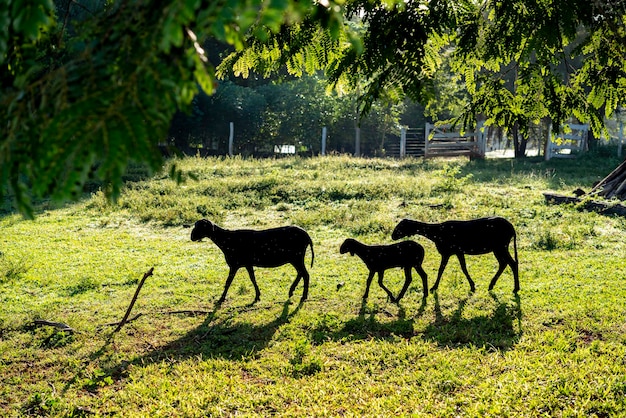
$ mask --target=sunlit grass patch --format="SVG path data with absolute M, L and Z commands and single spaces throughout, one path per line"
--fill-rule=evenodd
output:
M 0 218 L 0 414 L 10 416 L 31 415 L 221 416 L 230 415 L 384 416 L 393 415 L 438 416 L 620 416 L 626 412 L 623 370 L 626 344 L 626 265 L 620 259 L 626 248 L 626 220 L 583 211 L 575 206 L 547 206 L 541 192 L 552 189 L 566 194 L 576 187 L 588 188 L 614 167 L 612 160 L 583 158 L 566 161 L 369 159 L 335 156 L 305 159 L 188 158 L 171 161 L 188 174 L 181 185 L 168 178 L 169 167 L 149 178 L 137 171 L 113 205 L 97 190 L 77 204 L 42 209 L 34 222 L 10 215 Z M 437 292 L 424 299 L 418 274 L 400 304 L 391 304 L 374 279 L 367 302 L 362 300 L 368 270 L 359 259 L 338 253 L 341 242 L 349 236 L 370 244 L 391 242 L 390 233 L 400 219 L 407 217 L 431 222 L 495 215 L 504 216 L 516 226 L 521 292 L 515 297 L 510 269 L 505 270 L 492 293 L 486 289 L 498 266 L 493 254 L 465 257 L 477 289 L 473 294 L 455 256 L 450 259 Z M 287 293 L 296 273 L 292 266 L 255 269 L 262 300 L 253 305 L 254 291 L 245 268 L 238 271 L 223 306 L 215 307 L 229 272 L 222 253 L 210 240 L 191 243 L 188 225 L 203 217 L 229 229 L 301 225 L 314 240 L 315 262 L 310 268 L 310 251 L 305 258 L 311 275 L 310 299 L 300 305 L 301 284 L 290 301 Z M 112 325 L 122 318 L 143 274 L 153 266 L 155 274 L 146 280 L 131 315 L 141 314 L 114 335 Z M 424 267 L 433 285 L 441 259 L 433 243 L 415 235 L 426 251 Z M 70 335 L 50 327 L 33 326 L 36 319 L 64 322 L 77 331 Z M 385 273 L 385 283 L 396 293 L 404 281 L 400 268 Z

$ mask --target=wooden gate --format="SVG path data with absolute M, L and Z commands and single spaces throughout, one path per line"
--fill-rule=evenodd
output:
M 485 154 L 485 150 L 486 136 L 482 129 L 483 124 L 480 121 L 474 131 L 463 132 L 451 130 L 451 125 L 437 125 L 426 123 L 425 136 L 425 157 L 450 156 L 460 156 L 464 155 L 474 158 L 484 158 Z
M 557 135 L 553 135 L 552 130 L 552 125 L 550 125 L 547 143 L 545 153 L 545 160 L 547 161 L 553 158 L 570 158 L 575 157 L 576 153 L 586 151 L 587 149 L 587 140 L 589 125 L 587 124 L 568 124 L 568 133 L 562 132 Z

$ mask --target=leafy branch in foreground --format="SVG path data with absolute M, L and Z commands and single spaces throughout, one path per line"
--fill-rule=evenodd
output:
M 205 0 L 156 2 L 147 0 L 135 2 L 72 2 L 65 4 L 41 1 L 37 4 L 16 0 L 10 9 L 0 7 L 0 18 L 7 22 L 7 31 L 0 34 L 0 63 L 3 73 L 0 102 L 7 113 L 0 141 L 0 197 L 11 196 L 22 213 L 32 216 L 31 198 L 48 196 L 59 200 L 78 197 L 86 181 L 92 177 L 103 180 L 110 198 L 117 198 L 126 166 L 132 161 L 143 162 L 154 171 L 163 163 L 157 144 L 165 138 L 172 117 L 177 110 L 187 108 L 199 88 L 210 94 L 214 87 L 214 68 L 207 60 L 196 35 L 209 36 L 240 49 L 244 47 L 244 34 L 256 22 L 264 28 L 255 32 L 259 36 L 266 36 L 286 20 L 297 21 L 311 2 L 284 2 Z
M 254 69 L 265 75 L 286 65 L 289 72 L 297 75 L 303 71 L 324 70 L 334 87 L 355 89 L 361 94 L 361 112 L 367 112 L 372 103 L 385 95 L 399 99 L 406 97 L 426 104 L 441 100 L 437 70 L 451 57 L 451 77 L 463 77 L 470 98 L 458 119 L 467 127 L 475 124 L 478 115 L 486 117 L 488 123 L 513 131 L 514 138 L 526 136 L 529 123 L 550 117 L 556 127 L 574 116 L 580 121 L 590 123 L 596 135 L 603 130 L 603 117 L 612 115 L 622 104 L 626 91 L 626 3 L 622 0 L 598 1 L 577 0 L 505 1 L 434 1 L 378 2 L 347 0 L 340 11 L 344 18 L 341 26 L 321 27 L 317 18 L 306 19 L 303 25 L 286 27 L 268 40 L 256 40 L 246 51 L 233 53 L 218 72 L 225 75 L 230 67 L 238 74 L 245 76 Z M 524 145 L 516 142 L 516 155 L 523 155 Z M 325 54 L 316 52 L 324 44 Z
M 423 101 L 430 95 L 433 74 L 440 63 L 438 51 L 445 39 L 441 36 L 453 28 L 459 14 L 463 13 L 467 3 L 442 0 L 425 3 L 392 1 L 383 3 L 354 0 L 345 2 L 342 9 L 315 9 L 301 24 L 286 26 L 267 40 L 254 39 L 246 50 L 233 53 L 219 66 L 218 73 L 222 77 L 232 71 L 237 75 L 247 77 L 252 70 L 266 76 L 286 67 L 289 73 L 298 76 L 305 72 L 312 75 L 315 71 L 324 70 L 328 76 L 329 83 L 340 90 L 348 89 L 360 91 L 361 113 L 367 113 L 375 101 L 381 98 L 395 97 L 397 101 L 406 96 L 417 101 Z M 325 26 L 319 24 L 326 21 L 333 22 Z M 343 20 L 336 16 L 340 10 Z

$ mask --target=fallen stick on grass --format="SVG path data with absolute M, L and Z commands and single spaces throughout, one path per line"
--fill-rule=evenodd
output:
M 72 328 L 68 325 L 63 323 L 44 320 L 37 319 L 39 320 L 34 320 L 34 324 L 38 326 L 51 326 L 57 328 L 62 331 L 70 334 L 74 333 L 74 329 Z
M 199 315 L 209 314 L 213 313 L 211 311 L 201 310 L 178 310 L 174 311 L 163 311 L 158 313 L 162 314 L 166 314 L 168 315 L 175 314 Z
M 126 312 L 123 319 L 119 322 L 117 328 L 112 333 L 116 333 L 128 322 L 128 318 L 131 312 L 135 302 L 144 283 L 147 278 L 153 275 L 154 267 L 151 267 L 144 275 L 140 281 L 134 295 Z M 136 319 L 140 315 L 136 315 L 132 320 Z
M 129 318 L 125 321 L 125 324 L 127 324 L 134 321 L 143 315 L 142 313 L 139 313 Z M 121 321 L 118 321 L 114 322 L 108 323 L 98 326 L 98 328 L 100 328 L 108 326 L 115 326 L 120 325 Z

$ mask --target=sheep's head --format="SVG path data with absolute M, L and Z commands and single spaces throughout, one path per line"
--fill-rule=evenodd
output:
M 213 223 L 207 220 L 203 219 L 196 222 L 193 229 L 191 233 L 191 241 L 200 241 L 206 237 L 210 237 L 215 228 Z
M 408 230 L 409 222 L 407 219 L 402 219 L 394 229 L 392 233 L 392 239 L 395 240 L 408 236 L 413 234 Z
M 347 238 L 342 244 L 340 248 L 340 253 L 343 254 L 349 252 L 353 257 L 354 253 L 354 240 L 350 238 Z

